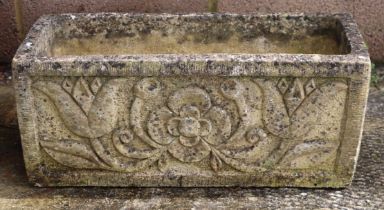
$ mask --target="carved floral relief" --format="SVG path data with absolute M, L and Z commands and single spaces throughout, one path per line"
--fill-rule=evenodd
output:
M 155 166 L 161 171 L 182 169 L 188 167 L 217 172 L 231 170 L 241 172 L 255 172 L 279 169 L 304 169 L 316 167 L 332 168 L 336 158 L 341 136 L 345 102 L 348 88 L 344 80 L 331 80 L 307 78 L 218 78 L 212 79 L 194 78 L 146 78 L 142 79 L 120 78 L 77 77 L 73 78 L 38 80 L 33 83 L 34 92 L 36 99 L 38 130 L 41 148 L 54 160 L 59 164 L 74 168 L 95 169 L 129 172 L 144 171 Z

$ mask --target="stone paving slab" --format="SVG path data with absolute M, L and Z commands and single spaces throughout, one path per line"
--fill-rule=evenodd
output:
M 98 188 L 94 187 L 78 188 L 42 188 L 34 187 L 28 184 L 23 164 L 22 155 L 18 130 L 12 128 L 0 127 L 0 209 L 139 209 L 250 209 L 312 209 L 316 208 L 335 209 L 384 209 L 384 91 L 373 89 L 370 94 L 363 139 L 356 174 L 352 186 L 345 189 L 312 189 L 290 188 Z

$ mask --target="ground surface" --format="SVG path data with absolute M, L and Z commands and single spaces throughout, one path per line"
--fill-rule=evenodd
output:
M 142 209 L 193 209 L 231 209 L 235 208 L 254 209 L 263 209 L 267 208 L 276 209 L 303 209 L 323 208 L 338 209 L 384 209 L 384 91 L 377 87 L 372 87 L 369 98 L 365 127 L 361 147 L 361 151 L 356 173 L 352 186 L 346 189 L 329 189 L 267 188 L 96 188 L 92 187 L 84 188 L 38 188 L 29 185 L 24 170 L 19 136 L 11 113 L 0 121 L 0 209 L 131 209 L 135 208 Z M 7 110 L 13 113 L 12 106 L 5 102 L 12 90 L 9 85 L 0 84 L 0 110 Z

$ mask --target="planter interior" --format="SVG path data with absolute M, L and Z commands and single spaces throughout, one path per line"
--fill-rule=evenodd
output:
M 140 18 L 115 23 L 105 22 L 91 22 L 87 21 L 81 22 L 74 21 L 66 23 L 55 32 L 49 55 L 58 57 L 68 55 L 113 55 L 136 54 L 195 54 L 218 53 L 245 53 L 254 54 L 277 53 L 306 54 L 332 54 L 339 55 L 348 53 L 348 49 L 343 39 L 341 25 L 333 18 L 323 18 L 319 23 L 314 20 L 290 20 L 275 20 L 267 17 L 236 19 L 224 18 L 220 19 L 183 17 L 176 21 L 172 18 L 165 18 L 140 22 Z

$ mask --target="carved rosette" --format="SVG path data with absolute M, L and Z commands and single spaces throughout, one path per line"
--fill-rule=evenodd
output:
M 167 145 L 169 153 L 174 157 L 183 162 L 197 162 L 208 156 L 210 152 L 210 145 L 218 145 L 229 137 L 231 129 L 231 122 L 226 111 L 216 106 L 212 106 L 211 101 L 207 92 L 199 88 L 193 87 L 186 87 L 175 92 L 169 97 L 167 105 L 151 113 L 148 120 L 148 132 L 151 138 L 158 143 L 163 145 Z
M 61 81 L 36 81 L 33 85 L 40 102 L 39 122 L 47 123 L 46 118 L 50 112 L 53 127 L 64 130 L 56 134 L 42 134 L 40 144 L 49 155 L 60 164 L 76 168 L 99 169 L 128 172 L 142 171 L 154 164 L 163 172 L 168 169 L 180 169 L 187 165 L 203 169 L 210 168 L 216 172 L 223 170 L 236 170 L 246 172 L 257 172 L 281 168 L 300 169 L 315 167 L 331 167 L 336 158 L 347 91 L 347 85 L 342 81 L 331 81 L 300 78 L 258 79 L 245 78 L 231 79 L 220 78 L 213 82 L 203 79 L 179 82 L 177 78 L 158 79 L 154 78 L 145 78 L 139 81 L 129 79 L 81 78 L 66 78 Z

